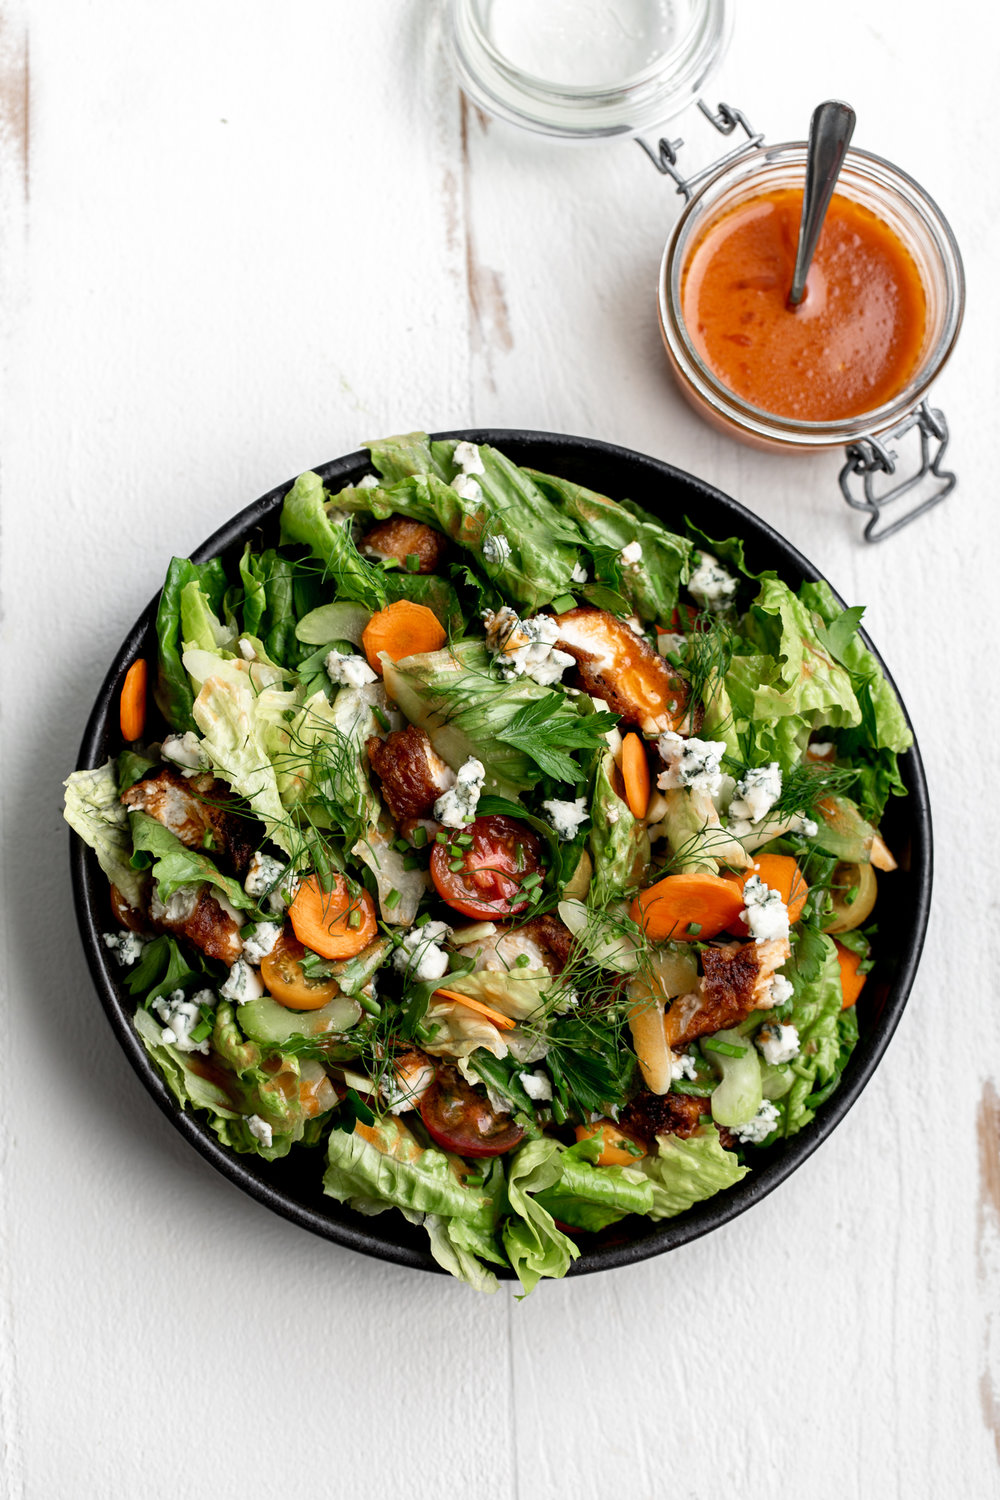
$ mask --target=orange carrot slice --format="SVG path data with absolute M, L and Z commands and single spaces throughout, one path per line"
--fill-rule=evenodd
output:
M 148 664 L 144 658 L 138 658 L 129 668 L 124 680 L 120 698 L 120 724 L 122 736 L 126 741 L 133 742 L 141 738 L 145 729 L 147 688 L 148 684 Z
M 639 735 L 633 732 L 624 737 L 621 766 L 627 801 L 633 816 L 638 819 L 644 819 L 648 810 L 651 788 L 649 765 L 643 741 Z
M 647 1154 L 634 1140 L 609 1120 L 601 1120 L 591 1124 L 577 1126 L 575 1132 L 577 1142 L 597 1136 L 601 1143 L 601 1151 L 596 1160 L 597 1166 L 633 1165 Z
M 383 651 L 394 661 L 412 655 L 438 650 L 445 644 L 447 637 L 444 628 L 431 610 L 425 606 L 406 600 L 398 600 L 373 615 L 362 633 L 362 645 L 370 666 L 381 676 L 384 672 L 378 654 Z
M 445 988 L 440 988 L 434 992 L 434 998 L 443 997 L 449 1001 L 460 1004 L 481 1015 L 492 1023 L 497 1029 L 506 1030 L 515 1028 L 516 1022 L 509 1017 L 493 1009 L 484 1003 L 455 991 Z
M 639 894 L 633 902 L 630 913 L 632 920 L 643 927 L 652 940 L 673 940 L 704 941 L 732 928 L 743 909 L 742 885 L 735 881 L 706 873 L 669 875 Z
M 287 912 L 299 942 L 327 959 L 335 960 L 353 957 L 369 944 L 377 934 L 377 920 L 374 904 L 368 892 L 361 887 L 352 895 L 343 876 L 337 875 L 330 890 L 323 890 L 317 875 L 313 875 L 302 881 Z
M 843 995 L 842 1009 L 847 1009 L 855 1004 L 866 982 L 867 974 L 858 974 L 861 958 L 859 954 L 837 942 L 836 944 Z

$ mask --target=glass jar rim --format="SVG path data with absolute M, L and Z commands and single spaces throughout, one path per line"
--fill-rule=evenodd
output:
M 658 289 L 661 331 L 667 348 L 683 377 L 712 409 L 753 436 L 805 449 L 833 447 L 888 430 L 918 406 L 953 350 L 964 316 L 965 282 L 961 253 L 950 225 L 935 201 L 912 176 L 877 154 L 852 147 L 847 153 L 838 186 L 848 197 L 852 175 L 893 195 L 897 203 L 918 218 L 928 232 L 940 259 L 947 300 L 942 330 L 906 385 L 893 399 L 856 417 L 819 422 L 801 420 L 766 411 L 747 402 L 719 380 L 701 358 L 691 340 L 680 309 L 679 283 L 689 242 L 724 192 L 743 178 L 748 185 L 786 168 L 805 165 L 807 142 L 802 141 L 766 146 L 722 167 L 703 184 L 687 204 L 664 247 Z
M 633 134 L 672 119 L 695 100 L 726 51 L 732 31 L 734 13 L 733 0 L 700 0 L 702 9 L 675 44 L 644 68 L 613 83 L 579 85 L 559 83 L 522 68 L 501 51 L 478 21 L 475 0 L 448 0 L 449 40 L 453 63 L 464 91 L 484 111 L 533 132 L 575 140 L 588 140 Z

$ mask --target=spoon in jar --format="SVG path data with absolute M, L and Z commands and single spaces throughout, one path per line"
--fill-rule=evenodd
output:
M 855 127 L 856 115 L 852 107 L 841 101 L 829 100 L 817 106 L 811 118 L 808 143 L 805 182 L 797 252 L 792 283 L 787 302 L 788 309 L 795 310 L 803 300 L 806 290 L 806 281 L 832 195 Z

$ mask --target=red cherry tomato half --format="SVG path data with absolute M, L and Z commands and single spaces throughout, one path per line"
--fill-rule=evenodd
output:
M 494 1111 L 488 1100 L 467 1084 L 454 1069 L 439 1069 L 436 1081 L 420 1100 L 419 1109 L 425 1127 L 435 1142 L 445 1150 L 464 1157 L 491 1157 L 506 1153 L 519 1145 L 525 1133 L 510 1115 Z
M 526 910 L 529 897 L 520 895 L 521 886 L 528 876 L 541 871 L 541 840 L 528 826 L 506 815 L 487 815 L 477 819 L 463 830 L 455 830 L 448 843 L 436 843 L 431 859 L 431 874 L 438 893 L 445 902 L 460 913 L 474 918 L 501 918 Z M 460 845 L 455 840 L 464 835 L 471 837 L 471 844 Z

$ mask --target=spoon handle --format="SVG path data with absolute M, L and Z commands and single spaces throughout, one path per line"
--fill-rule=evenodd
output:
M 792 308 L 797 307 L 804 297 L 807 277 L 834 189 L 856 122 L 855 112 L 847 103 L 831 100 L 822 103 L 814 110 L 810 124 L 803 203 L 796 260 L 788 304 Z

